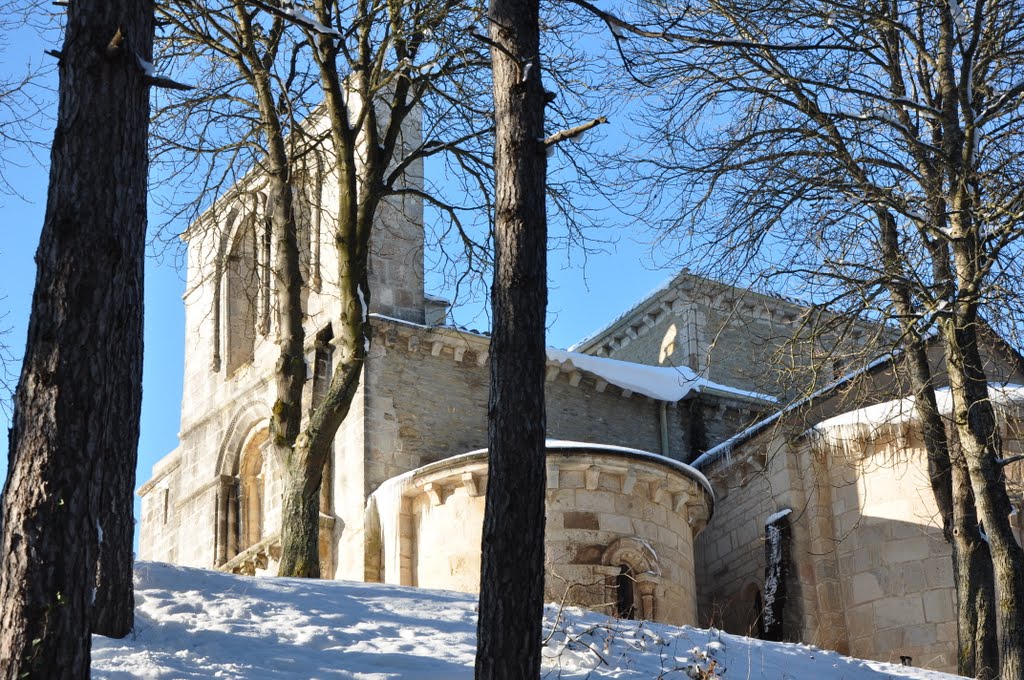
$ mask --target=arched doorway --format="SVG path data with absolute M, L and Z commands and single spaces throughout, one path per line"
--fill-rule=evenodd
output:
M 264 428 L 253 433 L 246 442 L 239 457 L 238 471 L 236 475 L 237 481 L 238 532 L 237 553 L 259 542 L 264 537 L 265 491 L 265 465 L 263 449 L 268 437 L 268 430 Z

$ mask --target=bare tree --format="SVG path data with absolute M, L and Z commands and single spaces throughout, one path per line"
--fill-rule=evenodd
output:
M 27 64 L 19 70 L 6 70 L 0 78 L 0 194 L 19 195 L 20 191 L 10 177 L 13 168 L 17 166 L 12 159 L 15 150 L 19 149 L 29 154 L 37 148 L 43 146 L 38 138 L 42 130 L 45 113 L 43 102 L 47 93 L 41 82 L 45 70 L 38 64 Z M 8 50 L 8 37 L 17 31 L 25 29 L 29 22 L 29 17 L 25 8 L 17 3 L 6 0 L 0 3 L 0 54 Z
M 547 302 L 548 200 L 560 207 L 563 196 L 548 184 L 548 157 L 562 141 L 578 140 L 584 133 L 608 121 L 605 115 L 546 136 L 544 108 L 555 100 L 542 81 L 551 70 L 543 67 L 539 0 L 492 0 L 488 14 L 489 36 L 474 36 L 490 45 L 495 128 L 494 151 L 495 195 L 494 271 L 491 289 L 492 327 L 490 351 L 490 387 L 488 407 L 488 483 L 483 526 L 478 639 L 475 672 L 477 678 L 530 678 L 539 675 L 544 587 L 546 467 L 544 374 L 546 363 L 545 328 Z
M 666 241 L 682 236 L 714 262 L 764 278 L 770 286 L 799 293 L 835 312 L 821 319 L 860 318 L 890 321 L 900 329 L 909 358 L 911 384 L 924 423 L 936 499 L 952 536 L 960 585 L 972 574 L 981 587 L 959 592 L 960 671 L 982 677 L 1019 677 L 1024 670 L 1020 601 L 1024 594 L 1024 556 L 1010 533 L 1008 500 L 1000 464 L 999 444 L 978 343 L 983 309 L 1000 318 L 1020 315 L 1006 312 L 1008 280 L 1017 280 L 1023 198 L 1018 180 L 1024 148 L 1022 102 L 1024 17 L 1020 3 L 871 2 L 854 4 L 817 0 L 752 5 L 731 0 L 678 7 L 645 4 L 633 23 L 625 23 L 579 0 L 616 29 L 635 76 L 662 89 L 649 132 L 657 150 L 640 167 L 654 185 L 674 187 L 683 195 L 683 209 L 664 223 Z M 937 330 L 943 347 L 954 400 L 952 427 L 963 456 L 950 457 L 934 407 L 934 379 L 918 352 L 926 336 Z M 1000 596 L 1000 661 L 995 660 L 992 588 L 987 583 L 989 547 Z M 984 547 L 978 519 L 988 535 Z
M 318 494 L 332 442 L 352 403 L 370 343 L 368 260 L 375 217 L 387 196 L 410 195 L 431 203 L 461 233 L 466 210 L 407 179 L 406 170 L 425 157 L 445 155 L 471 176 L 487 178 L 490 164 L 479 152 L 479 143 L 488 136 L 492 123 L 469 105 L 479 99 L 474 73 L 487 65 L 478 52 L 463 45 L 462 26 L 477 15 L 470 5 L 448 0 L 420 4 L 317 1 L 309 14 L 288 3 L 171 3 L 165 17 L 175 28 L 168 35 L 167 56 L 207 60 L 212 83 L 169 104 L 163 116 L 179 125 L 176 135 L 165 135 L 165 144 L 229 157 L 225 178 L 239 172 L 233 157 L 247 150 L 265 181 L 272 242 L 279 357 L 275 371 L 275 402 L 271 412 L 271 440 L 286 477 L 282 523 L 281 575 L 318 576 Z M 319 158 L 335 176 L 338 189 L 333 232 L 339 266 L 336 282 L 341 314 L 331 332 L 339 355 L 326 394 L 304 420 L 301 396 L 306 375 L 302 293 L 305 282 L 300 265 L 295 181 Z M 433 117 L 422 140 L 415 144 L 403 131 L 425 114 Z M 207 188 L 229 184 L 207 173 Z M 442 125 L 439 118 L 455 111 L 461 114 Z M 475 242 L 463 233 L 462 241 L 475 250 Z M 225 124 L 225 130 L 214 129 L 210 120 Z M 233 68 L 227 73 L 218 68 L 224 61 Z M 198 142 L 191 136 L 198 128 L 202 132 Z
M 147 69 L 153 34 L 153 4 L 146 2 L 100 2 L 81 0 L 69 8 L 60 65 L 58 121 L 52 148 L 47 209 L 37 257 L 38 270 L 24 363 L 15 396 L 13 427 L 10 434 L 11 461 L 2 501 L 2 551 L 5 556 L 0 577 L 0 676 L 7 678 L 89 677 L 90 626 L 97 592 L 97 563 L 104 545 L 128 552 L 127 573 L 104 571 L 105 587 L 113 587 L 111 579 L 126 581 L 127 629 L 131 627 L 131 502 L 141 398 L 142 338 L 142 279 L 146 224 L 148 88 Z
M 40 80 L 43 70 L 34 65 L 27 65 L 20 71 L 7 71 L 0 78 L 0 194 L 20 197 L 20 193 L 9 177 L 17 166 L 12 159 L 18 149 L 30 154 L 40 144 L 36 137 L 42 128 L 41 121 L 45 112 L 42 102 Z M 9 415 L 11 407 L 10 400 L 13 394 L 16 361 L 8 341 L 10 331 L 7 311 L 0 311 L 0 409 Z M 18 11 L 19 7 L 14 2 L 0 2 L 0 55 L 9 48 L 8 37 L 14 32 L 25 27 L 26 18 Z M 5 310 L 6 298 L 0 298 L 0 310 Z

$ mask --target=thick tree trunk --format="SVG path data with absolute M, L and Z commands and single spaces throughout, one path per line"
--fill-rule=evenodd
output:
M 279 355 L 274 374 L 276 399 L 271 414 L 270 433 L 277 458 L 283 465 L 285 491 L 282 508 L 281 541 L 282 553 L 279 576 L 319 578 L 318 537 L 318 494 L 322 469 L 311 475 L 306 462 L 308 458 L 298 445 L 302 414 L 302 400 L 306 371 L 301 293 L 304 283 L 299 269 L 298 226 L 294 217 L 292 190 L 287 171 L 288 161 L 282 144 L 280 151 L 280 174 L 273 176 L 271 182 L 271 199 L 269 203 L 274 249 L 274 293 L 279 312 L 277 335 Z
M 294 207 L 293 171 L 295 162 L 289 153 L 270 76 L 266 65 L 254 47 L 256 33 L 244 3 L 235 2 L 235 16 L 247 50 L 239 70 L 251 73 L 267 144 L 267 171 L 269 178 L 267 209 L 274 252 L 272 293 L 278 310 L 276 336 L 279 353 L 274 372 L 275 399 L 270 416 L 271 444 L 284 473 L 284 494 L 282 507 L 281 540 L 282 553 L 279 576 L 319 577 L 318 537 L 319 527 L 317 495 L 323 470 L 309 471 L 307 450 L 299 441 L 302 422 L 302 398 L 306 375 L 302 297 L 303 281 L 300 268 L 297 224 Z
M 953 546 L 954 573 L 957 601 L 958 651 L 957 664 L 959 674 L 986 680 L 999 677 L 999 646 L 996 632 L 995 587 L 992 560 L 988 544 L 981 539 L 975 506 L 965 461 L 961 453 L 953 456 L 952 478 L 954 509 Z
M 326 395 L 311 416 L 305 429 L 297 439 L 286 461 L 285 472 L 285 489 L 282 511 L 282 553 L 279 576 L 316 578 L 320 576 L 319 551 L 319 493 L 325 465 L 330 454 L 334 436 L 347 415 L 359 385 L 365 355 L 360 348 L 357 358 L 345 357 L 335 371 Z
M 982 540 L 964 458 L 959 454 L 951 456 L 944 422 L 938 410 L 926 352 L 920 341 L 910 340 L 907 354 L 913 391 L 929 462 L 929 474 L 934 497 L 943 519 L 944 534 L 950 543 L 956 591 L 958 634 L 957 670 L 959 674 L 986 680 L 994 678 L 999 661 L 994 605 L 995 593 L 991 556 L 987 543 Z
M 336 65 L 336 47 L 332 41 L 322 39 L 320 69 L 334 153 L 334 169 L 338 178 L 338 220 L 335 235 L 335 246 L 339 264 L 338 291 L 341 314 L 335 321 L 333 343 L 341 355 L 325 397 L 312 414 L 288 455 L 286 491 L 282 514 L 282 556 L 279 574 L 283 576 L 319 577 L 319 490 L 334 438 L 350 409 L 358 388 L 370 341 L 368 312 L 371 294 L 368 283 L 368 244 L 376 202 L 375 197 L 368 197 L 360 211 L 356 172 L 356 133 L 350 126 L 346 98 Z M 361 165 L 372 178 L 377 160 L 367 157 Z M 326 9 L 320 4 L 317 10 L 322 16 Z M 367 146 L 376 149 L 376 143 Z
M 283 497 L 281 538 L 282 544 L 282 553 L 279 576 L 320 578 L 319 551 L 319 489 L 322 478 L 314 478 L 310 473 L 310 467 L 304 463 L 305 458 L 297 459 L 293 458 L 284 469 L 285 485 Z
M 36 259 L 38 268 L 24 363 L 15 398 L 13 425 L 10 435 L 10 465 L 2 502 L 0 595 L 0 678 L 86 678 L 90 671 L 90 636 L 100 544 L 110 544 L 101 567 L 104 614 L 97 622 L 104 631 L 123 632 L 131 627 L 131 501 L 141 399 L 142 339 L 142 281 L 146 222 L 148 90 L 140 60 L 150 58 L 153 29 L 153 4 L 145 0 L 80 0 L 69 6 L 61 60 L 58 121 L 53 143 L 46 215 Z
M 967 467 L 970 482 L 975 498 L 978 519 L 983 526 L 991 552 L 999 604 L 997 614 L 1000 631 L 1000 678 L 1024 678 L 1024 553 L 1014 538 L 1009 518 L 1011 508 L 999 459 L 1001 450 L 993 407 L 988 396 L 987 380 L 978 346 L 978 322 L 975 309 L 969 303 L 958 303 L 956 313 L 942 324 L 954 408 L 953 419 Z
M 539 3 L 535 0 L 492 0 L 489 15 L 491 40 L 501 48 L 491 49 L 496 129 L 494 162 L 496 179 L 495 268 L 492 295 L 491 379 L 488 414 L 489 476 L 484 516 L 476 678 L 537 678 L 539 674 L 544 575 L 545 483 L 545 410 L 544 405 L 546 282 L 546 254 L 544 104 L 539 54 Z
M 897 317 L 902 320 L 903 344 L 915 406 L 920 422 L 927 456 L 930 484 L 943 524 L 943 534 L 950 544 L 956 591 L 958 634 L 957 673 L 987 680 L 998 665 L 998 649 L 994 613 L 995 592 L 990 552 L 979 532 L 973 494 L 966 476 L 966 464 L 962 455 L 951 456 L 945 423 L 937 408 L 932 371 L 925 345 L 915 324 L 917 317 L 910 293 L 901 274 L 905 267 L 895 221 L 889 211 L 879 211 L 880 241 L 883 262 L 888 278 L 887 284 Z M 936 252 L 935 270 L 936 280 L 947 283 L 951 274 L 945 264 L 945 252 Z
M 137 458 L 137 445 L 119 456 L 105 456 L 99 513 L 101 518 L 102 536 L 100 543 L 96 577 L 96 594 L 92 616 L 92 633 L 120 639 L 130 633 L 134 622 L 134 589 L 133 585 L 134 537 L 133 499 L 135 487 L 135 473 Z M 138 376 L 141 384 L 141 360 Z M 137 443 L 138 433 L 131 436 Z M 140 361 L 142 345 L 140 341 L 139 350 Z

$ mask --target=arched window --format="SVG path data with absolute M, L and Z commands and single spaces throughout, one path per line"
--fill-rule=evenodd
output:
M 254 218 L 248 217 L 240 224 L 232 240 L 230 249 L 227 254 L 224 271 L 224 286 L 226 339 L 225 348 L 226 370 L 228 376 L 253 359 L 256 338 L 257 310 L 260 300 L 261 285 L 257 263 L 257 237 Z
M 634 576 L 632 567 L 628 565 L 620 565 L 620 572 L 616 579 L 616 614 L 617 618 L 634 620 L 638 618 L 635 603 L 636 599 L 635 586 L 636 580 Z
M 605 549 L 601 562 L 604 566 L 602 573 L 607 574 L 605 583 L 607 602 L 616 604 L 612 614 L 620 618 L 652 620 L 656 618 L 656 598 L 661 578 L 660 566 L 654 552 L 646 542 L 638 538 L 624 537 L 616 540 Z

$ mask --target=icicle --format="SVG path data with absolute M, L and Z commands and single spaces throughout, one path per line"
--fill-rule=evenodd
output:
M 376 511 L 381 530 L 383 583 L 401 584 L 401 515 L 404 496 L 410 485 L 411 472 L 387 480 L 368 497 L 366 514 Z M 373 503 L 373 509 L 369 506 Z

